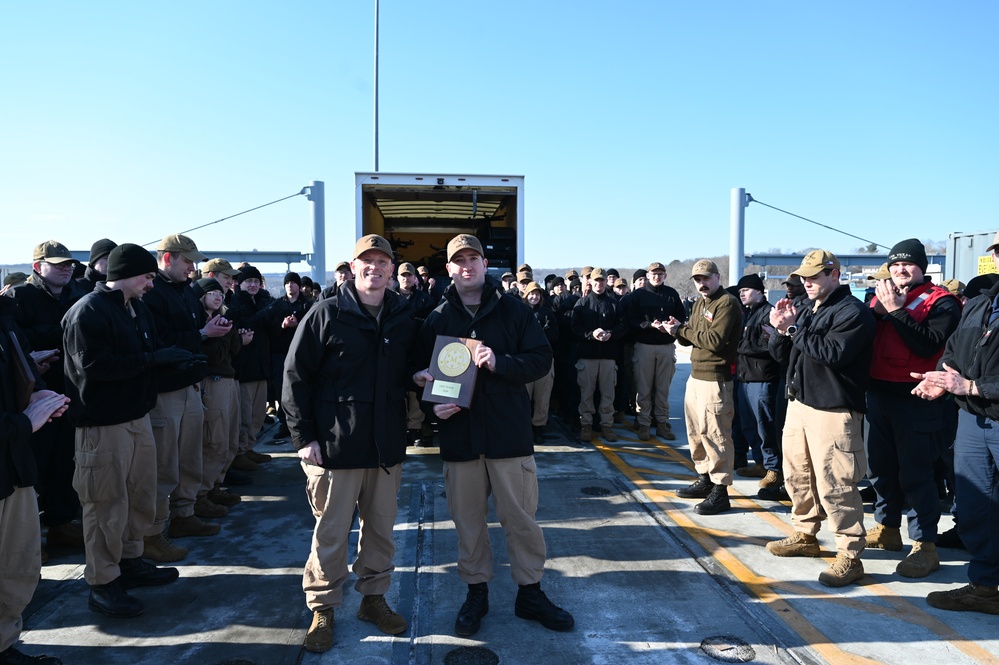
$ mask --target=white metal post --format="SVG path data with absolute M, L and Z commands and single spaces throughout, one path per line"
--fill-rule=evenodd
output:
M 735 285 L 743 275 L 745 264 L 744 233 L 746 200 L 746 188 L 734 188 L 731 191 L 730 220 L 729 279 L 727 285 Z
M 308 198 L 312 203 L 313 220 L 312 237 L 312 254 L 309 263 L 312 267 L 312 278 L 321 291 L 326 285 L 325 236 L 325 204 L 324 181 L 314 181 L 310 184 Z

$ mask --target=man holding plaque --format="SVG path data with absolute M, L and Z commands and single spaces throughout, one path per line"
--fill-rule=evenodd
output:
M 516 616 L 539 622 L 549 630 L 571 630 L 575 624 L 572 615 L 550 601 L 540 587 L 546 556 L 545 538 L 535 518 L 538 492 L 531 420 L 531 404 L 525 385 L 546 376 L 552 364 L 552 352 L 543 330 L 528 308 L 515 298 L 504 294 L 500 283 L 486 274 L 487 261 L 478 238 L 463 234 L 452 239 L 447 246 L 447 268 L 453 284 L 446 289 L 443 301 L 427 318 L 421 330 L 416 358 L 422 367 L 429 367 L 412 377 L 419 386 L 435 381 L 432 369 L 443 382 L 459 384 L 458 394 L 451 399 L 432 389 L 424 393 L 424 400 L 444 402 L 433 405 L 439 421 L 439 441 L 444 470 L 448 505 L 458 536 L 458 575 L 468 586 L 467 596 L 457 616 L 455 632 L 465 637 L 476 633 L 488 609 L 488 582 L 494 575 L 487 520 L 489 494 L 493 496 L 498 517 L 504 529 L 512 576 L 519 588 L 515 605 Z M 470 369 L 458 374 L 458 361 L 463 355 L 453 341 L 440 347 L 448 351 L 443 359 L 432 355 L 440 336 L 458 338 L 467 350 Z M 476 373 L 474 393 L 467 409 L 457 405 L 467 384 L 459 379 L 469 371 Z
M 376 624 L 381 632 L 395 636 L 407 630 L 407 621 L 389 607 L 384 596 L 389 589 L 394 553 L 393 529 L 397 513 L 397 496 L 407 444 L 407 416 L 406 393 L 413 368 L 408 363 L 417 329 L 407 300 L 386 289 L 393 274 L 393 251 L 387 239 L 370 234 L 358 240 L 350 266 L 355 279 L 344 281 L 336 294 L 315 304 L 299 323 L 286 358 L 282 400 L 292 438 L 307 477 L 307 495 L 316 520 L 312 545 L 302 581 L 308 608 L 315 613 L 303 645 L 310 652 L 324 652 L 333 646 L 334 610 L 342 604 L 343 585 L 348 576 L 348 542 L 356 506 L 361 524 L 357 555 L 352 568 L 357 578 L 355 589 L 363 595 L 356 618 Z

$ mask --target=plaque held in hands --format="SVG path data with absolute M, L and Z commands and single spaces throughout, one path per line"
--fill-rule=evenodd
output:
M 454 404 L 468 409 L 472 400 L 478 369 L 472 359 L 474 349 L 482 343 L 477 340 L 466 338 L 438 335 L 436 339 L 429 370 L 434 380 L 427 382 L 422 395 L 423 401 L 444 404 Z

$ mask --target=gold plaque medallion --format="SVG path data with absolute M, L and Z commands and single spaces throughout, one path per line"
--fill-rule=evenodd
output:
M 441 351 L 437 360 L 438 366 L 441 372 L 445 375 L 451 377 L 459 376 L 465 372 L 470 364 L 471 358 L 468 348 L 463 344 L 457 342 L 453 342 L 446 345 Z

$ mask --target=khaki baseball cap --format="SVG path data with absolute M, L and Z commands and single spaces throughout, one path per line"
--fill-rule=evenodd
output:
M 347 261 L 340 261 L 335 267 L 334 271 L 346 270 L 350 272 L 350 263 Z
M 524 263 L 519 266 L 518 267 L 518 272 L 526 272 L 533 273 L 533 269 L 529 264 L 525 263 Z
M 476 252 L 481 256 L 485 256 L 480 241 L 474 236 L 467 234 L 460 234 L 452 238 L 447 245 L 447 260 L 450 262 L 455 254 L 464 249 L 470 249 Z
M 541 290 L 544 294 L 544 288 L 536 282 L 532 281 L 527 285 L 523 293 L 525 296 L 536 290 Z
M 423 266 L 419 266 L 417 269 L 417 272 L 422 275 L 426 275 L 430 273 L 427 267 Z
M 518 283 L 529 282 L 533 282 L 533 274 L 528 271 L 519 271 L 516 278 Z
M 173 234 L 162 239 L 156 248 L 158 251 L 167 252 L 174 254 L 179 254 L 189 260 L 197 262 L 208 260 L 208 257 L 199 251 L 193 240 L 186 236 L 181 234 Z
M 877 271 L 868 276 L 868 280 L 885 280 L 891 278 L 891 274 L 888 267 L 888 263 L 883 263 Z
M 379 251 L 387 255 L 389 259 L 394 261 L 394 252 L 389 242 L 384 238 L 376 234 L 369 234 L 359 239 L 355 245 L 353 256 L 355 259 L 365 252 L 372 250 Z
M 408 262 L 403 262 L 400 266 L 398 270 L 398 274 L 401 275 L 405 274 L 414 275 L 416 274 L 416 268 L 412 263 Z
M 598 268 L 592 268 L 589 274 L 589 280 L 596 280 L 600 279 L 607 280 L 607 275 L 606 271 L 602 268 L 596 267 Z
M 516 279 L 515 278 L 515 275 L 511 272 L 507 272 L 503 273 L 502 277 L 501 275 L 501 280 L 505 280 L 508 278 L 512 280 Z
M 962 295 L 966 286 L 964 283 L 956 279 L 950 279 L 942 282 L 941 286 L 949 291 L 952 295 Z
M 657 270 L 666 271 L 665 265 L 660 262 L 652 262 L 647 269 L 647 272 L 652 272 Z
M 782 282 L 782 285 L 788 285 L 788 284 L 801 287 L 803 283 L 799 275 L 791 274 L 787 279 Z
M 75 261 L 71 253 L 66 246 L 54 240 L 48 240 L 36 246 L 33 253 L 33 261 L 37 262 L 42 261 L 55 264 L 70 261 Z
M 691 279 L 695 276 L 701 276 L 708 277 L 712 275 L 720 275 L 719 269 L 713 261 L 705 259 L 701 259 L 694 263 L 691 273 Z
M 233 268 L 231 264 L 226 259 L 220 258 L 216 258 L 208 261 L 202 268 L 202 273 L 221 273 L 233 277 L 238 275 L 239 271 Z
M 578 271 L 573 269 L 566 272 L 565 277 L 566 280 L 578 279 L 579 275 Z
M 840 269 L 840 263 L 834 254 L 825 250 L 814 250 L 805 255 L 799 268 L 791 274 L 803 277 L 813 277 L 826 269 Z

